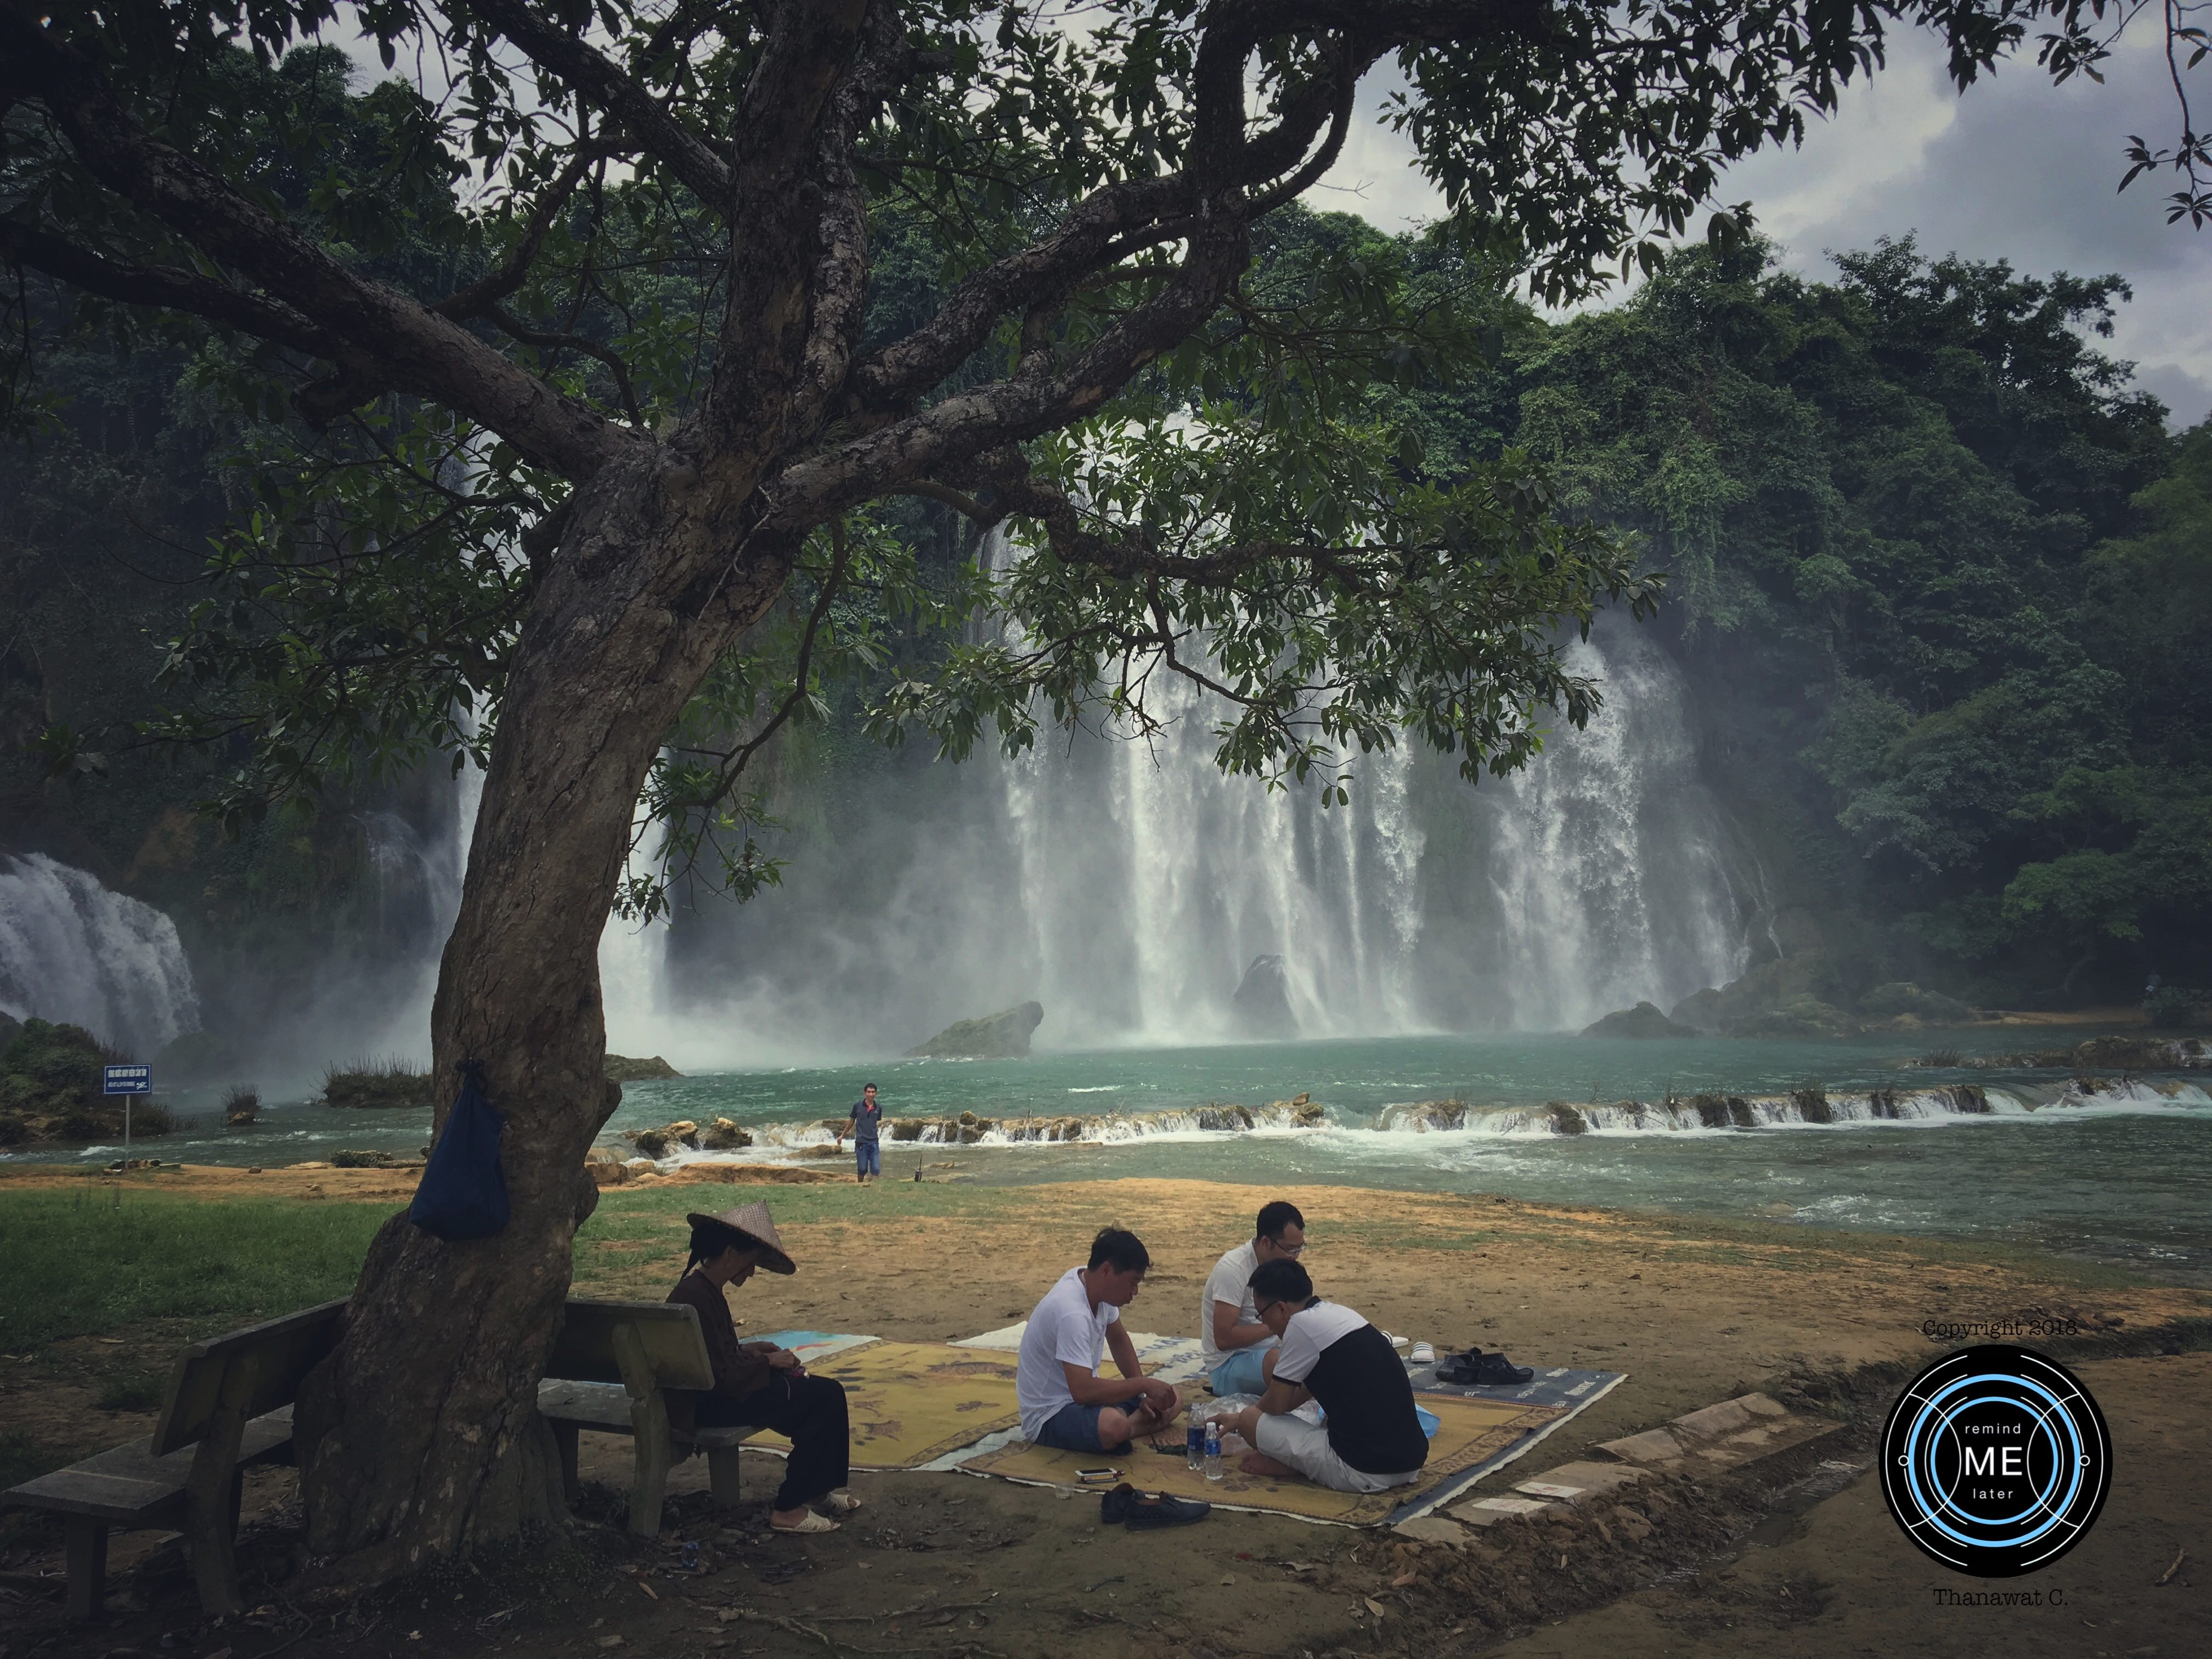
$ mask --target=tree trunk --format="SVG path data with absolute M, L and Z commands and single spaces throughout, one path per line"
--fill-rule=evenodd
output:
M 788 550 L 757 550 L 732 563 L 728 524 L 685 471 L 668 476 L 694 487 L 672 496 L 657 453 L 644 448 L 580 490 L 573 523 L 534 602 L 509 672 L 456 924 L 444 951 L 432 1018 L 434 1068 L 441 1091 L 453 1088 L 456 1061 L 481 1060 L 489 1096 L 506 1120 L 501 1158 L 513 1212 L 508 1228 L 492 1239 L 447 1244 L 396 1215 L 377 1236 L 349 1303 L 342 1342 L 302 1392 L 297 1416 L 309 1547 L 317 1555 L 353 1557 L 352 1575 L 370 1580 L 565 1514 L 551 1437 L 535 1413 L 536 1389 L 570 1282 L 573 1234 L 597 1200 L 582 1158 L 621 1097 L 607 1079 L 597 948 L 625 855 L 643 775 L 684 703 L 724 646 L 772 603 L 788 570 Z

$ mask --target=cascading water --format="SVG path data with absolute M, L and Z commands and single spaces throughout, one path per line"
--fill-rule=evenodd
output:
M 950 1022 L 1035 998 L 1047 1009 L 1037 1042 L 1050 1048 L 1203 1043 L 1267 1033 L 1237 1018 L 1239 981 L 1264 957 L 1297 1032 L 1309 1036 L 1573 1027 L 1636 1000 L 1672 1001 L 1743 971 L 1757 882 L 1698 775 L 1683 680 L 1665 653 L 1632 625 L 1607 619 L 1567 650 L 1571 670 L 1605 683 L 1607 706 L 1585 732 L 1563 728 L 1523 777 L 1472 788 L 1444 758 L 1407 749 L 1359 758 L 1349 807 L 1323 808 L 1319 793 L 1224 776 L 1213 763 L 1217 711 L 1197 688 L 1156 676 L 1151 707 L 1165 728 L 1149 735 L 1048 732 L 1022 757 L 981 753 L 968 766 L 793 771 L 782 811 L 794 826 L 785 884 L 744 905 L 678 918 L 678 988 L 750 1059 L 904 1048 Z
M 109 1042 L 135 1046 L 148 1054 L 178 1036 L 199 1030 L 199 1011 L 191 969 L 173 921 L 159 909 L 109 890 L 88 872 L 34 853 L 26 856 L 0 855 L 0 1009 L 20 1018 L 32 1017 L 81 1025 Z
M 1495 802 L 1487 872 L 1499 919 L 1505 1024 L 1522 1030 L 1577 1027 L 1644 999 L 1666 1008 L 1704 987 L 1722 985 L 1743 970 L 1751 908 L 1744 892 L 1744 861 L 1735 855 L 1718 805 L 1699 781 L 1681 674 L 1662 651 L 1634 625 L 1608 620 L 1565 649 L 1568 672 L 1603 683 L 1607 706 L 1583 732 L 1564 728 L 1539 762 L 1510 780 Z

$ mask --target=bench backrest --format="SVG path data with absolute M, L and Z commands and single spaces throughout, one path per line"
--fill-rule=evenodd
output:
M 345 1301 L 341 1298 L 193 1345 L 178 1361 L 153 1438 L 152 1454 L 159 1457 L 198 1442 L 219 1407 L 228 1382 L 249 1419 L 293 1402 L 304 1376 L 335 1346 Z
M 695 1309 L 678 1303 L 605 1301 L 572 1297 L 566 1303 L 564 1321 L 543 1375 L 551 1380 L 630 1383 L 622 1367 L 623 1348 L 648 1367 L 658 1387 L 699 1390 L 712 1389 L 715 1381 Z

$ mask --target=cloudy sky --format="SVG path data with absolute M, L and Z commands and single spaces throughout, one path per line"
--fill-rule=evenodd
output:
M 1832 275 L 1826 252 L 1870 246 L 1878 237 L 1916 234 L 1924 252 L 2008 261 L 2025 273 L 2122 274 L 2135 290 L 2103 349 L 2137 363 L 2138 381 L 2168 404 L 2177 424 L 2192 424 L 2212 413 L 2212 232 L 2164 222 L 2169 174 L 2147 174 L 2118 194 L 2128 135 L 2141 132 L 2157 148 L 2171 144 L 2179 120 L 2162 55 L 2152 49 L 2151 30 L 2138 27 L 2098 84 L 2080 79 L 2058 88 L 2029 59 L 2009 64 L 1961 95 L 1948 82 L 1936 37 L 1914 30 L 1893 40 L 1887 68 L 1849 88 L 1833 119 L 1813 123 L 1802 149 L 1764 152 L 1736 167 L 1723 183 L 1723 201 L 1750 200 L 1763 228 L 1781 243 L 1786 264 L 1809 276 Z M 1354 211 L 1394 230 L 1437 215 L 1442 203 L 1411 164 L 1410 147 L 1385 128 L 1359 130 L 1312 205 Z

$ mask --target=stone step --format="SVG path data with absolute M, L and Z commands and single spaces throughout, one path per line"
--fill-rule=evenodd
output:
M 1523 1495 L 1572 1503 L 1591 1495 L 1601 1496 L 1644 1478 L 1644 1468 L 1578 1460 L 1516 1484 L 1515 1491 Z

